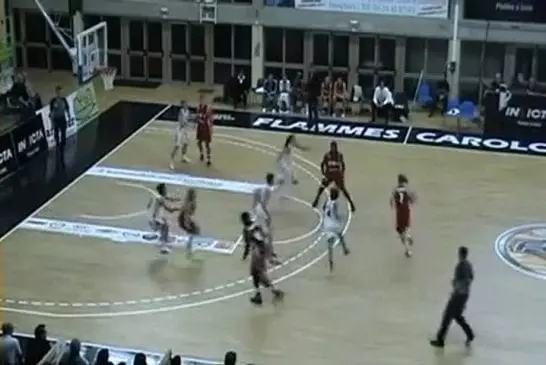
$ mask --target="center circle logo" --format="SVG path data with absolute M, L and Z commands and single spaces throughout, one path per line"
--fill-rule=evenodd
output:
M 533 277 L 546 280 L 546 224 L 533 224 L 513 228 L 505 232 L 498 237 L 495 242 L 495 249 L 497 254 L 503 261 L 514 269 L 520 272 Z

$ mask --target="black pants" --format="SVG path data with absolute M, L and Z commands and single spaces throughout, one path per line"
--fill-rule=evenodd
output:
M 308 120 L 307 124 L 308 130 L 310 130 L 314 129 L 319 118 L 318 101 L 310 101 L 308 105 Z
M 431 103 L 429 107 L 429 117 L 433 117 L 436 113 L 436 112 L 440 111 L 441 115 L 444 115 L 447 110 L 446 111 L 448 104 L 448 99 L 447 94 L 437 94 L 434 99 Z
M 247 105 L 247 93 L 245 92 L 239 92 L 235 94 L 233 98 L 233 103 L 234 109 L 238 109 L 236 108 L 241 104 L 244 106 L 242 107 L 246 109 Z
M 60 152 L 62 156 L 64 153 L 66 142 L 66 137 L 67 123 L 66 118 L 62 117 L 64 118 L 53 118 L 52 123 L 53 123 L 54 133 L 55 142 L 59 152 Z
M 392 104 L 386 104 L 382 106 L 377 106 L 373 101 L 371 105 L 372 109 L 372 122 L 375 122 L 378 116 L 383 116 L 385 119 L 385 123 L 388 123 L 390 118 L 390 113 L 392 108 Z
M 469 297 L 468 295 L 452 294 L 448 302 L 444 311 L 441 323 L 440 328 L 437 334 L 437 340 L 443 343 L 447 334 L 450 325 L 453 320 L 460 326 L 465 333 L 468 339 L 473 339 L 474 335 L 473 330 L 467 322 L 463 314 Z

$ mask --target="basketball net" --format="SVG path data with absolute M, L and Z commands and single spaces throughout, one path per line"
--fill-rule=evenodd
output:
M 117 69 L 114 67 L 107 67 L 99 69 L 99 73 L 103 82 L 104 88 L 106 91 L 114 89 L 114 84 L 115 78 L 117 74 Z

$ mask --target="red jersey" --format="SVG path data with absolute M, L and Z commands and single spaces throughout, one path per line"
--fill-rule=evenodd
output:
M 391 201 L 396 212 L 396 228 L 397 232 L 401 234 L 409 229 L 411 220 L 411 206 L 415 200 L 414 194 L 410 191 L 408 187 L 404 185 L 400 185 L 394 189 L 391 197 Z
M 211 127 L 212 125 L 212 114 L 209 107 L 205 104 L 202 104 L 198 106 L 197 111 L 197 121 L 198 127 L 201 126 Z
M 345 167 L 344 162 L 343 154 L 339 152 L 332 153 L 334 152 L 329 151 L 324 155 L 323 160 L 321 166 L 322 171 L 324 176 L 329 177 L 336 175 L 337 176 L 343 175 Z

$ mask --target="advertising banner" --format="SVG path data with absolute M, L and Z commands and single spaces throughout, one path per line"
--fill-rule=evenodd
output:
M 447 19 L 449 12 L 449 0 L 294 0 L 294 7 L 298 9 L 319 10 L 331 11 L 354 12 L 382 15 L 401 16 L 410 16 L 443 19 Z
M 48 146 L 42 120 L 39 115 L 35 115 L 29 120 L 12 131 L 12 138 L 18 162 L 20 166 L 25 164 L 40 153 L 48 150 Z
M 464 13 L 464 18 L 476 20 L 498 21 L 511 22 L 538 23 L 546 23 L 546 1 L 542 0 L 465 0 Z
M 84 85 L 74 92 L 66 97 L 67 102 L 69 106 L 69 111 L 70 117 L 67 129 L 67 138 L 75 134 L 78 130 L 82 128 L 99 115 L 99 110 L 94 87 L 92 82 Z M 53 127 L 50 117 L 50 106 L 46 105 L 36 113 L 41 115 L 45 132 L 47 139 L 48 145 L 50 149 L 55 147 L 55 143 Z
M 0 180 L 17 170 L 18 166 L 18 163 L 16 158 L 16 154 L 12 138 L 10 133 L 6 133 L 8 134 L 0 135 Z
M 489 136 L 508 137 L 536 141 L 546 141 L 546 96 L 542 95 L 522 94 L 513 94 L 508 91 L 499 93 L 490 93 L 485 96 L 485 133 Z

